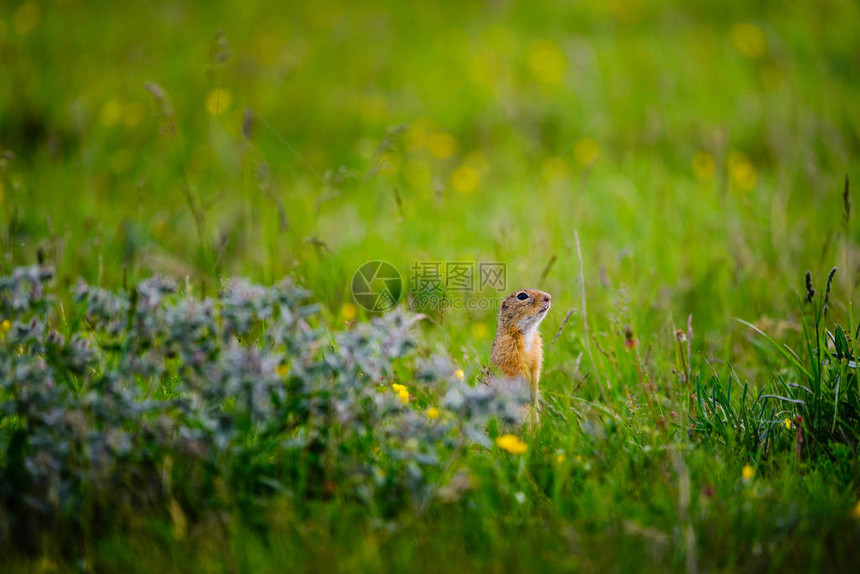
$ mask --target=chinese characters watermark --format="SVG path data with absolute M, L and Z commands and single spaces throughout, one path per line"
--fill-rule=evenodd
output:
M 502 262 L 439 261 L 415 261 L 410 267 L 408 302 L 413 309 L 420 310 L 448 308 L 482 310 L 497 308 L 499 298 L 486 296 L 488 291 L 503 293 L 506 289 L 506 264 Z M 404 293 L 404 285 L 400 274 L 394 266 L 384 261 L 371 261 L 362 265 L 354 274 L 351 287 L 354 300 L 360 307 L 373 312 L 382 312 L 394 307 Z

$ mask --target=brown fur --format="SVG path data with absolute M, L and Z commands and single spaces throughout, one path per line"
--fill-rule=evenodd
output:
M 504 299 L 499 311 L 497 333 L 493 343 L 491 358 L 492 364 L 508 377 L 524 376 L 531 388 L 535 404 L 538 398 L 538 385 L 541 372 L 543 357 L 542 340 L 538 331 L 539 324 L 545 316 L 550 306 L 551 295 L 536 289 L 524 289 L 513 293 Z M 523 300 L 516 298 L 522 292 L 529 297 Z

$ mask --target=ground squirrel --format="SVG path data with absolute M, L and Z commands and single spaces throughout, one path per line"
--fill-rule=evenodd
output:
M 538 383 L 540 376 L 543 358 L 543 343 L 537 328 L 549 309 L 551 295 L 536 289 L 524 289 L 513 293 L 504 299 L 499 310 L 497 332 L 492 346 L 491 363 L 508 377 L 524 377 L 531 387 L 534 406 L 538 402 Z

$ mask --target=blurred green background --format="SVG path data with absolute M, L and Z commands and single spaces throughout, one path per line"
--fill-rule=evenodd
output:
M 554 333 L 568 309 L 579 307 L 574 229 L 581 235 L 590 309 L 599 329 L 629 323 L 643 342 L 663 340 L 693 312 L 697 332 L 715 354 L 737 343 L 730 319 L 735 315 L 790 331 L 796 321 L 776 321 L 793 312 L 806 268 L 820 281 L 834 263 L 843 267 L 836 286 L 844 297 L 853 283 L 852 243 L 843 228 L 842 187 L 860 143 L 858 3 L 852 1 L 691 3 L 678 1 L 486 2 L 99 2 L 34 0 L 4 3 L 0 11 L 0 207 L 5 268 L 34 261 L 39 250 L 58 267 L 64 285 L 79 277 L 111 287 L 157 272 L 188 278 L 193 288 L 211 292 L 219 277 L 241 274 L 266 283 L 294 273 L 312 288 L 332 319 L 353 319 L 357 312 L 348 292 L 351 275 L 365 260 L 386 259 L 407 275 L 415 260 L 502 261 L 508 265 L 508 289 L 535 286 L 553 293 L 556 306 L 545 324 Z M 488 354 L 495 323 L 492 310 L 450 312 L 436 331 L 444 344 Z
M 291 498 L 258 509 L 270 530 L 246 532 L 242 521 L 204 523 L 203 534 L 186 541 L 171 539 L 169 527 L 134 535 L 146 518 L 83 552 L 135 570 L 228 571 L 302 569 L 338 569 L 406 571 L 441 561 L 493 571 L 551 569 L 578 564 L 586 571 L 639 570 L 667 562 L 680 571 L 698 532 L 702 571 L 844 570 L 858 532 L 856 451 L 842 448 L 843 460 L 807 463 L 788 446 L 773 462 L 736 444 L 696 443 L 672 418 L 684 403 L 681 376 L 737 369 L 736 382 L 760 385 L 783 378 L 787 362 L 732 318 L 743 318 L 799 350 L 803 273 L 809 268 L 820 294 L 830 267 L 839 266 L 826 324 L 847 323 L 856 280 L 859 227 L 845 215 L 845 177 L 858 181 L 855 157 L 860 149 L 860 3 L 850 0 L 775 2 L 604 1 L 358 2 L 323 0 L 289 2 L 4 0 L 0 13 L 0 273 L 41 258 L 56 267 L 62 293 L 80 278 L 113 289 L 156 273 L 172 275 L 197 295 L 214 294 L 221 279 L 239 274 L 266 284 L 294 274 L 323 305 L 322 323 L 337 328 L 367 317 L 349 294 L 352 275 L 365 261 L 388 260 L 409 280 L 410 268 L 420 261 L 505 262 L 508 291 L 532 286 L 552 293 L 554 305 L 542 327 L 548 343 L 541 386 L 549 404 L 540 433 L 528 437 L 533 463 L 474 448 L 466 458 L 481 482 L 465 505 L 441 505 L 406 515 L 401 532 L 347 498 L 295 506 Z M 496 311 L 487 306 L 428 313 L 423 338 L 452 356 L 470 381 L 489 357 Z M 575 231 L 580 238 L 593 354 L 584 345 Z M 658 389 L 669 419 L 633 415 Z M 606 435 L 577 412 L 579 408 L 617 418 Z M 692 315 L 693 342 L 688 360 L 674 333 Z M 534 479 L 558 478 L 551 498 Z M 599 403 L 596 376 L 612 389 Z M 628 421 L 648 440 L 635 447 Z M 58 569 L 43 561 L 20 571 Z M 489 290 L 466 298 L 499 296 Z

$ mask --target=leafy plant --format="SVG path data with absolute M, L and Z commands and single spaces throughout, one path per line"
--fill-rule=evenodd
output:
M 58 320 L 50 290 L 51 269 L 32 266 L 0 279 L 0 306 L 5 326 L 0 348 L 0 502 L 8 522 L 3 530 L 25 537 L 49 525 L 95 528 L 109 517 L 149 509 L 166 511 L 176 524 L 181 514 L 226 505 L 252 508 L 268 495 L 288 492 L 302 498 L 346 497 L 377 513 L 427 503 L 452 475 L 451 462 L 468 442 L 490 444 L 484 430 L 490 417 L 514 424 L 528 395 L 509 385 L 471 388 L 446 356 L 421 354 L 411 333 L 419 316 L 399 310 L 341 332 L 330 333 L 316 325 L 318 308 L 308 300 L 308 293 L 290 281 L 268 288 L 238 280 L 225 282 L 217 298 L 199 299 L 177 292 L 174 282 L 158 277 L 146 279 L 129 291 L 116 293 L 79 283 L 75 291 L 76 308 L 66 310 L 69 322 Z
M 715 374 L 707 387 L 697 381 L 698 415 L 692 419 L 693 430 L 708 436 L 717 435 L 726 441 L 735 440 L 746 452 L 770 451 L 774 444 L 776 432 L 787 431 L 792 440 L 782 442 L 784 448 L 794 448 L 798 457 L 833 454 L 834 445 L 846 445 L 856 452 L 860 436 L 860 391 L 858 387 L 856 350 L 851 325 L 837 325 L 831 330 L 825 327 L 833 279 L 837 271 L 834 267 L 828 275 L 824 296 L 816 296 L 810 273 L 806 273 L 806 297 L 803 305 L 811 307 L 811 313 L 802 313 L 804 354 L 797 353 L 785 344 L 780 344 L 751 323 L 740 321 L 766 340 L 788 367 L 757 391 L 752 391 L 747 383 L 739 385 L 733 372 L 724 382 Z
M 697 378 L 695 395 L 697 408 L 691 416 L 691 422 L 694 432 L 700 433 L 712 440 L 718 440 L 724 444 L 735 446 L 744 452 L 755 452 L 760 449 L 767 451 L 772 442 L 774 432 L 778 432 L 779 421 L 777 417 L 775 408 L 764 394 L 762 389 L 751 389 L 749 383 L 740 383 L 736 374 L 732 371 L 724 384 L 718 375 L 712 375 L 707 385 Z

